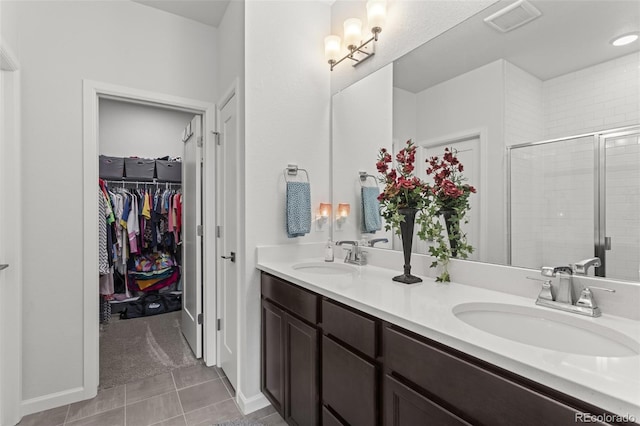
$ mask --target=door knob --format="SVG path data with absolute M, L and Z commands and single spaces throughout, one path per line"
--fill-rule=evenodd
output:
M 230 260 L 235 263 L 236 257 L 236 256 L 235 252 L 230 252 L 230 255 L 228 256 L 221 256 L 221 258 L 227 260 L 227 259 Z
M 1 271 L 9 267 L 9 264 L 0 264 L 0 271 Z

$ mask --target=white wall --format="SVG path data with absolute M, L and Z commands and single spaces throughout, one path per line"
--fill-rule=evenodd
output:
M 392 232 L 383 229 L 373 234 L 362 234 L 362 208 L 361 183 L 358 172 L 365 171 L 369 174 L 379 177 L 376 166 L 379 149 L 384 147 L 392 153 L 393 81 L 393 64 L 389 64 L 333 96 L 333 122 L 332 135 L 334 146 L 332 154 L 333 168 L 333 194 L 334 216 L 338 203 L 348 203 L 351 207 L 350 215 L 341 226 L 336 224 L 333 235 L 335 240 L 355 240 L 375 238 L 387 238 L 390 242 L 386 244 L 379 243 L 376 247 L 391 247 Z M 364 184 L 369 187 L 377 184 L 369 177 Z M 337 249 L 337 257 L 342 257 L 342 250 Z M 379 184 L 381 191 L 383 186 Z
M 245 5 L 246 138 L 245 143 L 246 220 L 245 257 L 244 262 L 246 274 L 240 293 L 243 300 L 240 315 L 246 321 L 241 327 L 241 377 L 240 390 L 246 399 L 260 395 L 260 286 L 255 254 L 257 244 L 295 244 L 324 241 L 328 238 L 328 231 L 312 232 L 301 238 L 288 239 L 285 230 L 285 185 L 282 172 L 288 163 L 295 163 L 308 170 L 310 176 L 312 207 L 330 198 L 329 175 L 329 85 L 330 73 L 325 64 L 322 41 L 329 29 L 330 17 L 330 5 L 324 2 L 286 1 L 247 1 Z
M 23 82 L 23 161 L 22 165 L 24 234 L 24 279 L 23 400 L 27 411 L 41 400 L 56 396 L 63 397 L 83 387 L 83 303 L 82 230 L 83 201 L 82 196 L 82 79 L 88 79 L 212 102 L 216 102 L 216 29 L 132 2 L 83 2 L 45 1 L 16 3 L 16 23 L 20 30 L 19 45 Z M 48 206 L 45 216 L 42 209 L 34 207 L 34 199 L 41 206 Z
M 2 38 L 3 42 L 10 46 L 17 58 L 19 61 L 19 38 L 17 21 L 15 18 L 16 14 L 17 2 L 9 1 L 0 1 L 0 37 Z
M 545 81 L 543 86 L 544 96 L 545 139 L 616 128 L 640 123 L 640 51 L 613 60 Z
M 160 158 L 165 156 L 176 157 L 182 157 L 184 148 L 182 140 L 183 131 L 195 114 L 138 104 L 105 99 L 100 99 L 99 104 L 99 154 L 104 155 L 122 157 Z
M 466 19 L 496 2 L 496 0 L 458 0 L 452 1 L 430 0 L 396 0 L 388 2 L 386 23 L 379 38 L 375 56 L 355 69 L 347 63 L 343 63 L 337 66 L 331 74 L 331 93 L 337 92 L 421 45 L 425 42 L 432 39 Z M 366 0 L 336 0 L 331 9 L 331 34 L 343 36 L 343 23 L 345 19 L 353 17 L 360 18 L 363 23 L 363 37 L 366 32 Z M 322 48 L 322 38 L 314 43 Z
M 503 60 L 498 60 L 425 90 L 417 94 L 417 142 L 449 139 L 452 135 L 480 130 L 484 131 L 486 136 L 486 150 L 481 152 L 481 174 L 487 177 L 480 183 L 470 182 L 480 186 L 477 195 L 486 209 L 481 212 L 481 229 L 480 242 L 488 236 L 492 242 L 489 250 L 479 252 L 480 260 L 495 263 L 506 263 L 506 222 L 504 208 L 504 172 L 505 168 L 504 117 Z

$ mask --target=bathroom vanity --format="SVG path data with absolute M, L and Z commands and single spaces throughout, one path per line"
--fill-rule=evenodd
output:
M 459 284 L 437 284 L 428 278 L 421 284 L 408 286 L 391 282 L 393 271 L 369 265 L 345 273 L 344 264 L 336 264 L 336 271 L 324 271 L 322 263 L 288 261 L 260 261 L 262 298 L 262 391 L 289 424 L 306 425 L 477 425 L 571 425 L 582 422 L 596 424 L 634 424 L 639 413 L 638 355 L 616 357 L 569 354 L 509 341 L 470 327 L 450 312 L 460 302 L 493 300 L 502 303 L 534 303 L 519 297 Z M 636 321 L 604 318 L 587 320 L 610 326 L 611 321 L 622 321 L 621 331 L 637 331 Z

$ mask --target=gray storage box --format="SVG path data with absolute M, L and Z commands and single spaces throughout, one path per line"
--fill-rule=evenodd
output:
M 178 161 L 156 160 L 156 168 L 157 178 L 159 181 L 176 182 L 181 182 L 182 178 L 182 163 Z
M 99 177 L 103 179 L 122 179 L 124 175 L 124 158 L 118 157 L 112 157 L 103 155 L 99 155 Z
M 144 181 L 148 180 L 150 181 L 154 179 L 155 175 L 155 160 L 151 159 L 137 158 L 125 158 L 125 168 L 126 178 L 129 180 L 139 180 Z

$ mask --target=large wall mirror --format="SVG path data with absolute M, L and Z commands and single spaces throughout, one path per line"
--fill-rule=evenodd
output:
M 639 282 L 640 275 L 640 41 L 619 47 L 612 44 L 614 37 L 640 30 L 640 10 L 637 1 L 529 1 L 542 15 L 510 31 L 500 32 L 484 20 L 515 1 L 501 1 L 333 96 L 332 139 L 333 201 L 351 206 L 349 217 L 337 219 L 332 233 L 335 240 L 369 240 L 378 248 L 401 249 L 400 240 L 391 232 L 367 230 L 362 215 L 363 187 L 377 186 L 375 164 L 379 148 L 398 151 L 409 138 L 418 146 L 418 170 L 427 181 L 425 159 L 443 153 L 445 147 L 455 148 L 465 167 L 465 176 L 479 191 L 471 196 L 471 209 L 464 229 L 474 249 L 471 260 L 532 268 L 566 265 L 598 255 L 604 264 L 589 273 L 612 278 Z M 429 242 L 414 241 L 414 252 L 427 253 Z

